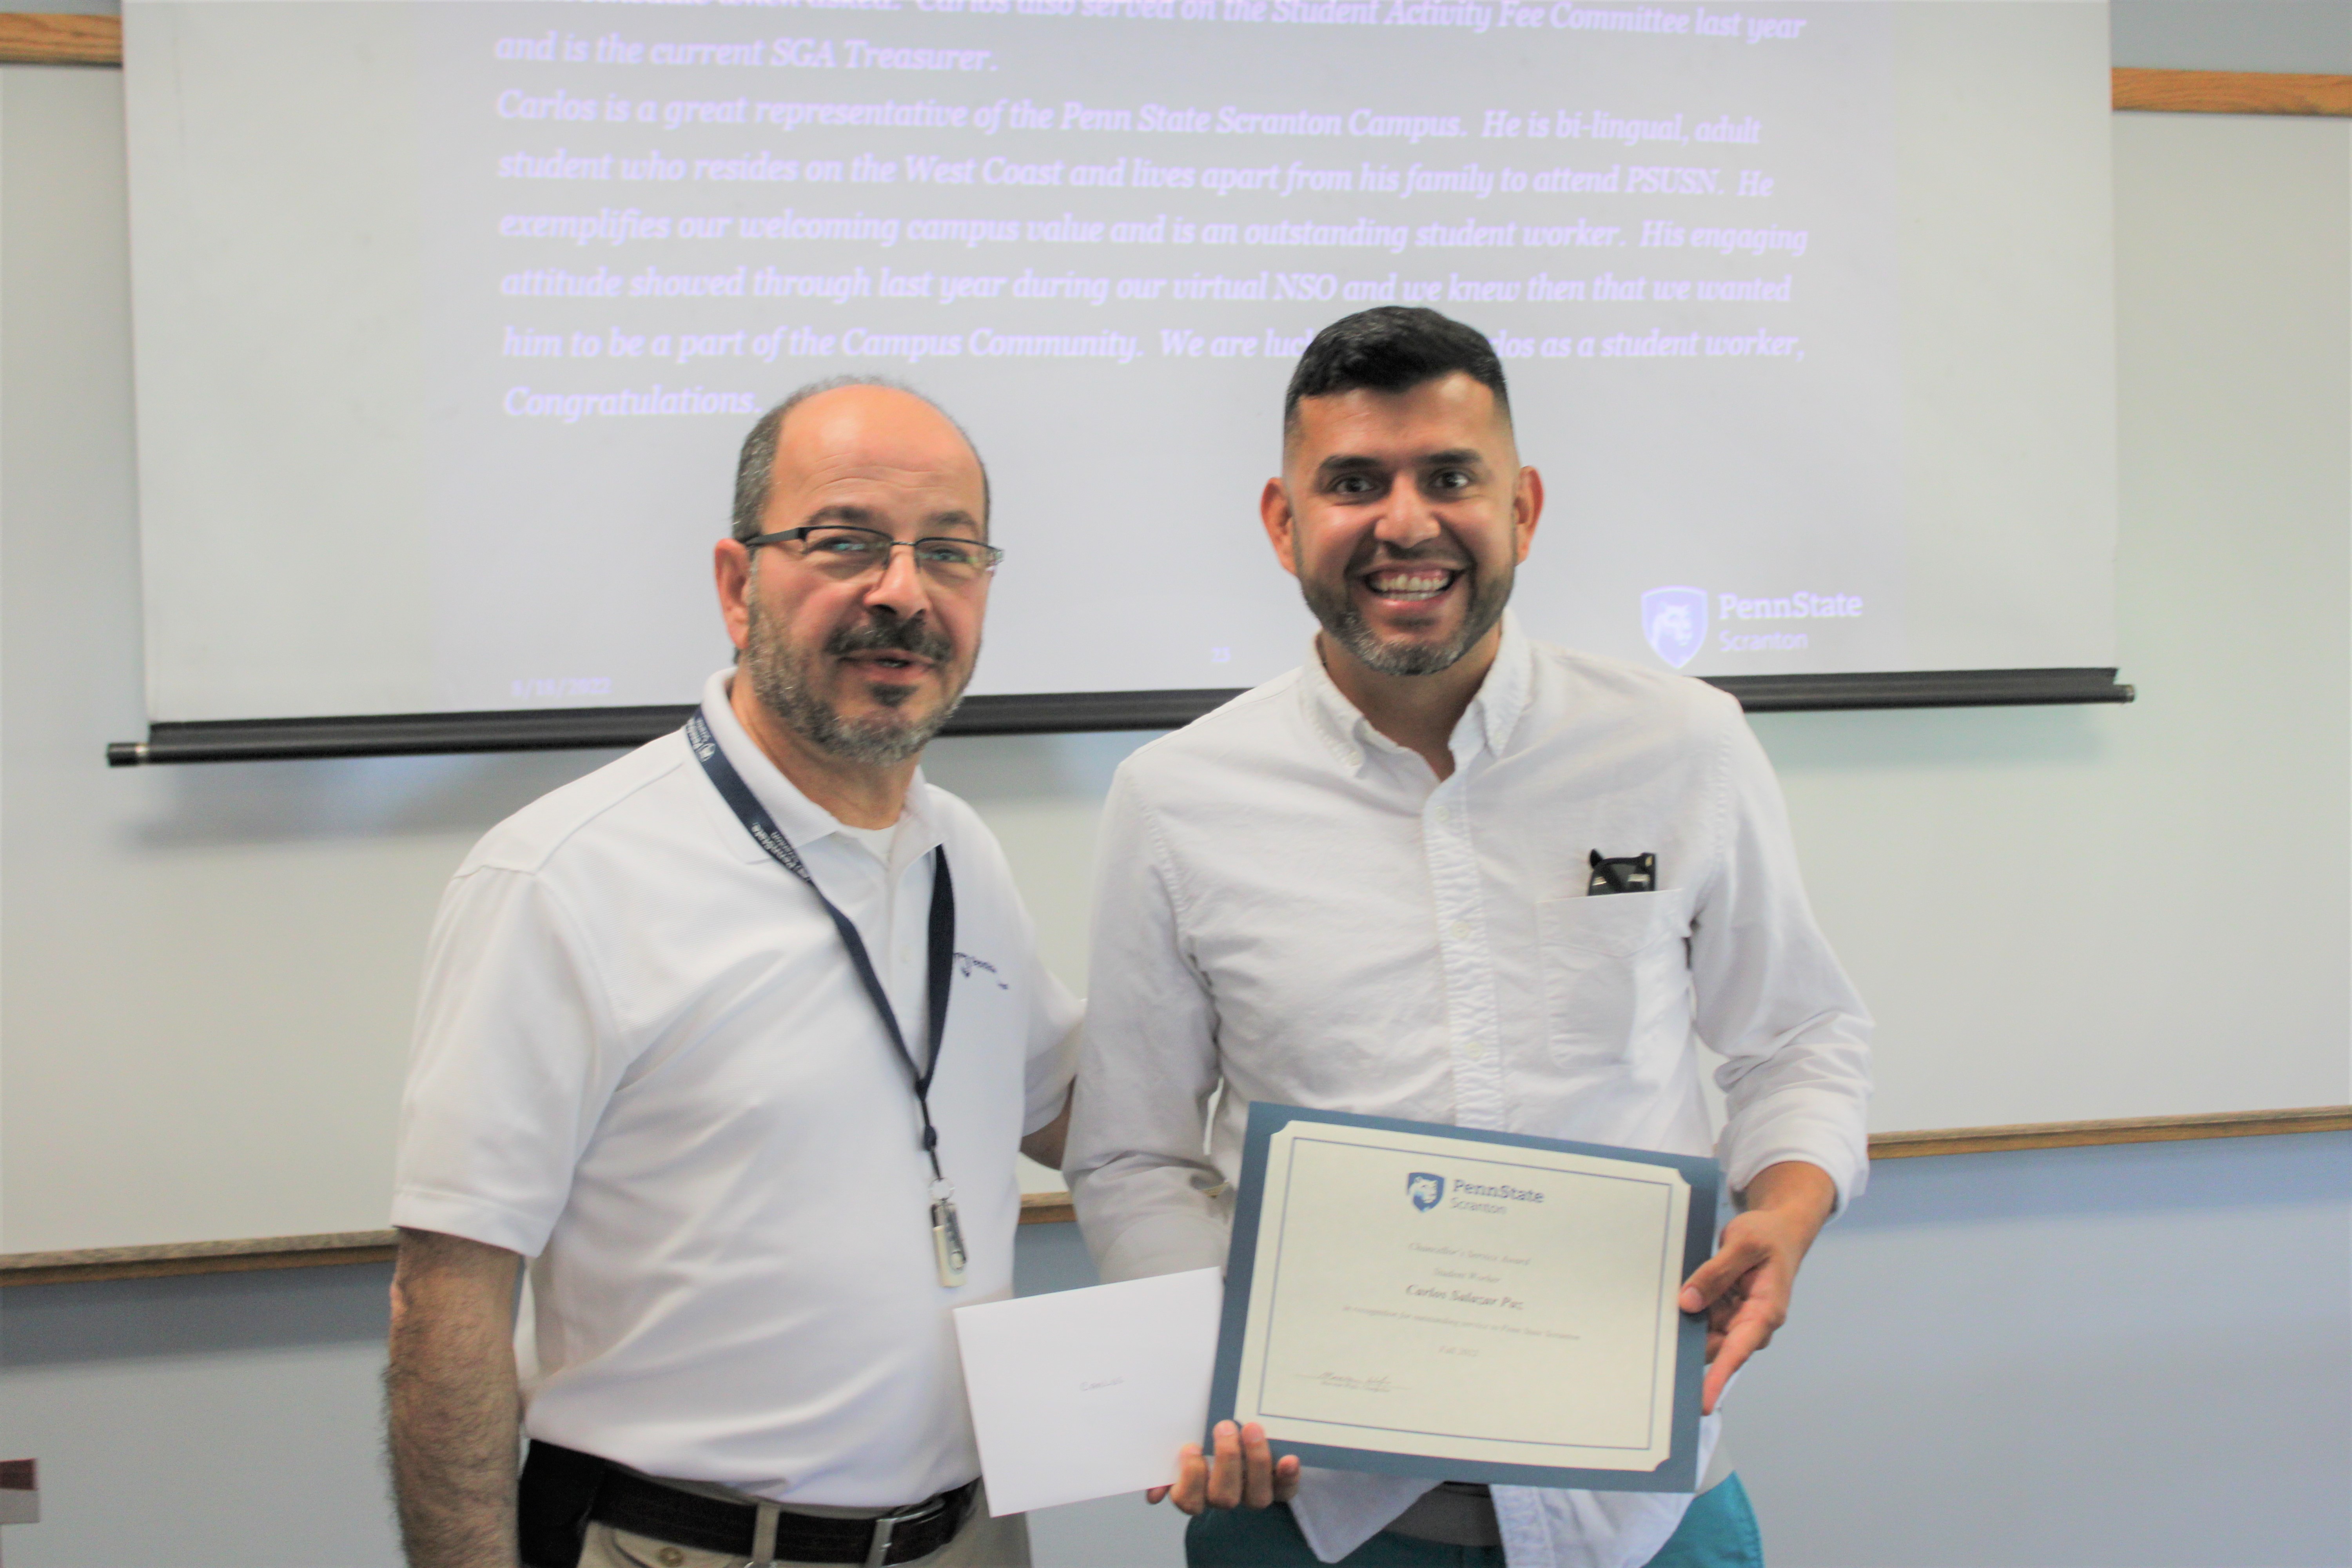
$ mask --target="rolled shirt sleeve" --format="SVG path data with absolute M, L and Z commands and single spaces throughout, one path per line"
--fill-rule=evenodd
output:
M 1860 1194 L 1865 1184 L 1870 1018 L 1813 918 L 1805 894 L 1781 793 L 1762 748 L 1736 708 L 1727 700 L 1720 775 L 1721 856 L 1696 901 L 1689 945 L 1699 1036 L 1725 1059 L 1715 1073 L 1728 1110 L 1717 1149 L 1732 1192 L 1740 1192 L 1764 1169 L 1781 1161 L 1804 1161 L 1822 1169 L 1837 1185 L 1840 1207 Z
M 1089 989 L 1066 1170 L 1080 1226 L 1106 1283 L 1223 1264 L 1228 1224 L 1216 1193 L 1223 1179 L 1205 1153 L 1206 1110 L 1219 1079 L 1214 1008 L 1209 992 L 1186 954 L 1174 876 L 1129 770 L 1123 767 L 1108 796 L 1103 817 L 1093 920 Z

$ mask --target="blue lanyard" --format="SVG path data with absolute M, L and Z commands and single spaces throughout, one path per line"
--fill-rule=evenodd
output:
M 803 860 L 720 749 L 703 714 L 698 710 L 685 725 L 685 737 L 709 777 L 751 836 L 768 855 L 809 887 L 828 914 L 891 1040 L 909 1069 L 922 1122 L 921 1146 L 929 1161 L 935 1180 L 945 1185 L 937 1151 L 938 1136 L 928 1106 L 928 1093 L 937 1072 L 942 1049 L 954 943 L 955 913 L 951 879 L 943 847 L 932 851 L 934 875 L 929 921 L 927 1010 L 929 1050 L 927 1063 L 919 1063 L 908 1048 L 898 1020 L 855 923 L 822 891 Z

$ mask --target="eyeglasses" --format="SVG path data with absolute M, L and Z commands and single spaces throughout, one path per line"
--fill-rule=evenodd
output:
M 927 537 L 909 542 L 897 540 L 879 531 L 845 524 L 818 524 L 761 534 L 743 541 L 747 548 L 798 543 L 797 558 L 845 581 L 886 567 L 894 548 L 908 547 L 923 575 L 944 587 L 968 587 L 991 572 L 1004 558 L 1003 550 L 978 542 L 952 537 Z

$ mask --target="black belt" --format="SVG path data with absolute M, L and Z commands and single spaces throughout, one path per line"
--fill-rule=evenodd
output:
M 591 1455 L 532 1439 L 520 1479 L 519 1510 L 520 1553 L 527 1568 L 576 1568 L 586 1527 L 592 1521 L 667 1542 L 749 1559 L 754 1555 L 760 1508 L 684 1492 Z M 954 1537 L 971 1510 L 980 1482 L 976 1480 L 876 1519 L 831 1518 L 778 1510 L 772 1553 L 781 1562 L 899 1564 L 934 1553 Z

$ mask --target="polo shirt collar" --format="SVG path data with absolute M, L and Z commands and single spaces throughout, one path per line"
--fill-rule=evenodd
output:
M 780 771 L 741 725 L 731 710 L 730 688 L 737 670 L 730 667 L 714 673 L 706 682 L 700 710 L 720 750 L 795 850 L 838 832 L 844 826 L 836 817 L 811 801 Z M 910 783 L 903 807 L 897 858 L 901 866 L 941 841 L 936 820 L 927 808 L 929 785 L 919 768 Z M 713 789 L 713 798 L 740 859 L 762 863 L 769 858 Z
M 1455 730 L 1453 741 L 1458 764 L 1469 759 L 1463 742 L 1475 739 L 1491 754 L 1500 755 L 1527 710 L 1532 683 L 1533 650 L 1513 614 L 1507 610 L 1500 621 L 1501 634 L 1496 659 Z M 1347 773 L 1360 773 L 1373 752 L 1399 748 L 1377 731 L 1330 679 L 1321 655 L 1319 638 L 1310 638 L 1309 655 L 1302 673 L 1301 693 L 1312 726 L 1338 763 Z

